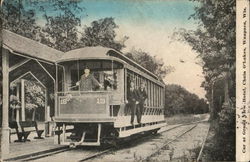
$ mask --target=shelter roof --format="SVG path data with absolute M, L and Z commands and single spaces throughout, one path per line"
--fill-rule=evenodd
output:
M 47 46 L 31 39 L 24 37 L 14 33 L 7 30 L 3 30 L 2 33 L 3 42 L 3 46 L 7 48 L 16 53 L 18 53 L 30 57 L 43 60 L 50 62 L 56 62 L 56 60 L 60 58 L 64 53 L 53 48 Z

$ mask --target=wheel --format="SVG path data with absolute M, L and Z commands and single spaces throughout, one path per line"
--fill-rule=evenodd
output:
M 157 134 L 159 129 L 154 129 L 156 130 L 152 130 L 152 134 L 154 135 Z

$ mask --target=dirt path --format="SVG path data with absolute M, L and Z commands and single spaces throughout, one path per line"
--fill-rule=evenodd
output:
M 201 146 L 203 141 L 206 136 L 209 126 L 209 124 L 207 123 L 200 123 L 194 129 L 178 139 L 172 143 L 171 143 L 157 155 L 149 159 L 151 160 L 148 161 L 166 161 L 170 160 L 177 161 L 191 161 L 195 160 L 198 156 L 200 149 Z

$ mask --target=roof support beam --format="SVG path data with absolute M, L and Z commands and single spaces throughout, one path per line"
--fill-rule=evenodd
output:
M 47 70 L 37 59 L 36 61 L 43 69 L 50 77 L 53 81 L 55 85 L 55 79 L 54 78 Z
M 14 83 L 18 81 L 19 80 L 20 80 L 27 75 L 31 75 L 42 87 L 46 89 L 46 87 L 34 74 L 30 71 L 27 72 L 17 78 L 10 83 Z
M 9 68 L 9 72 L 10 72 L 23 65 L 29 61 L 32 60 L 27 58 L 26 59 L 16 64 Z

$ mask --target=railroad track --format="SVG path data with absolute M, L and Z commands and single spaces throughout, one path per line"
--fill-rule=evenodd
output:
M 208 131 L 207 129 L 206 135 L 202 143 L 200 151 L 198 156 L 196 160 L 198 162 L 201 160 L 204 147 L 209 133 L 210 127 L 209 125 Z
M 51 150 L 47 150 L 45 151 L 34 153 L 26 155 L 23 155 L 12 158 L 5 159 L 4 161 L 29 161 L 43 158 L 49 156 L 50 156 L 61 153 L 62 152 L 69 151 L 70 149 L 70 148 L 66 146 L 64 147 L 56 148 Z
M 195 124 L 195 125 L 188 129 L 184 132 L 180 134 L 173 139 L 165 143 L 159 148 L 150 155 L 143 159 L 141 160 L 144 161 L 152 161 L 150 160 L 154 159 L 160 155 L 163 158 L 166 153 L 165 149 L 166 150 L 169 150 L 170 143 L 172 145 L 177 145 L 174 142 L 176 141 L 178 144 L 178 141 L 181 141 L 181 137 L 182 137 L 192 130 L 197 127 L 198 123 Z M 201 160 L 202 156 L 202 154 L 208 135 L 210 127 L 210 125 L 209 125 L 204 135 L 204 137 L 201 144 L 199 144 L 200 148 L 199 154 L 195 156 L 195 154 L 190 154 L 189 155 L 191 159 L 187 159 L 185 160 L 196 160 L 197 162 Z M 170 156 L 170 161 L 171 161 L 172 156 L 170 155 L 171 151 L 170 152 L 166 154 Z M 184 153 L 184 158 L 185 158 L 186 155 Z M 183 158 L 182 156 L 179 157 Z M 186 159 L 181 159 L 183 160 L 186 161 L 184 160 Z M 163 155 L 160 154 L 164 153 L 163 154 Z M 173 146 L 172 147 L 173 149 Z
M 179 135 L 174 139 L 170 141 L 165 144 L 164 145 L 164 146 L 160 148 L 156 151 L 151 154 L 151 155 L 141 161 L 143 161 L 148 160 L 150 157 L 155 155 L 156 154 L 169 144 L 173 142 L 185 134 L 189 132 L 197 126 L 200 122 L 196 122 L 194 123 L 182 124 L 171 128 L 163 131 L 159 133 L 162 133 L 170 131 L 180 127 L 189 125 L 194 124 L 196 124 L 190 128 L 189 128 Z M 92 160 L 101 156 L 115 150 L 115 148 L 109 148 L 109 149 L 95 154 L 84 158 L 81 160 L 80 161 L 80 162 L 85 161 Z M 147 136 L 146 138 L 152 138 L 152 136 Z M 145 138 L 140 138 L 139 140 L 145 140 Z
M 149 161 L 149 159 L 157 154 L 162 150 L 168 146 L 170 144 L 177 140 L 181 137 L 195 128 L 198 124 L 195 124 L 195 125 L 190 128 L 189 128 L 182 133 L 177 136 L 173 139 L 167 142 L 161 147 L 148 156 L 144 159 L 141 161 Z
M 70 148 L 67 146 L 65 147 L 63 147 L 48 151 L 43 153 L 27 155 L 9 159 L 6 159 L 6 161 L 12 161 L 16 160 L 21 161 L 31 161 L 40 159 L 44 158 L 58 154 L 69 151 L 74 151 L 74 149 Z M 169 129 L 164 130 L 158 133 L 162 133 L 170 131 L 180 127 L 189 125 L 194 124 L 196 124 L 190 128 L 180 135 L 179 135 L 174 139 L 165 144 L 166 145 L 162 147 L 155 152 L 150 155 L 150 157 L 152 156 L 158 152 L 168 144 L 173 142 L 185 134 L 190 131 L 197 126 L 198 123 L 204 122 L 205 121 L 201 121 L 197 122 L 194 122 L 185 124 L 181 124 L 176 126 Z M 77 160 L 81 162 L 84 161 L 92 160 L 101 156 L 105 154 L 107 154 L 113 151 L 117 150 L 117 147 L 108 147 L 102 151 L 98 151 L 98 153 L 96 153 L 96 151 L 90 155 L 79 160 Z M 142 138 L 140 137 L 136 139 L 136 138 L 133 139 L 137 141 L 137 142 L 140 140 L 144 140 L 152 138 L 153 135 L 149 135 Z M 126 142 L 124 143 L 119 143 L 120 148 L 121 147 L 123 147 L 128 144 Z M 149 157 L 146 157 L 148 158 L 144 160 L 147 160 Z

